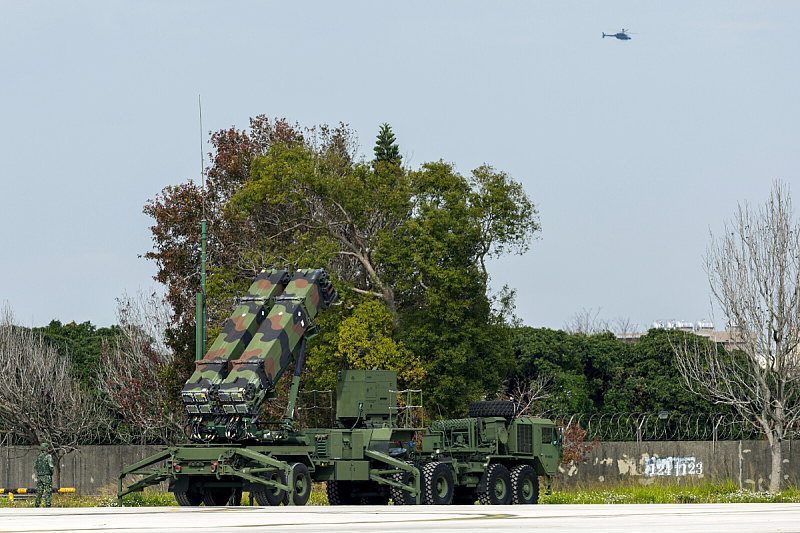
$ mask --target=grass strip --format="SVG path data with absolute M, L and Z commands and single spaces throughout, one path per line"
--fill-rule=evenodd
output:
M 722 484 L 699 484 L 692 486 L 620 485 L 612 487 L 577 488 L 555 491 L 549 495 L 542 493 L 539 500 L 540 504 L 552 505 L 563 504 L 681 504 L 704 503 L 800 503 L 800 491 L 793 487 L 774 493 L 739 488 L 736 483 L 730 481 Z M 52 501 L 53 507 L 115 507 L 119 505 L 113 489 L 109 488 L 100 496 L 88 496 L 76 494 L 54 494 Z M 130 507 L 165 507 L 178 506 L 173 494 L 163 489 L 154 488 L 126 496 L 121 506 Z M 35 499 L 32 494 L 25 497 L 14 496 L 13 501 L 7 497 L 0 497 L 0 508 L 16 508 L 33 507 Z M 308 505 L 317 506 L 328 505 L 324 483 L 314 483 Z M 249 495 L 245 493 L 241 504 L 247 507 L 250 503 Z

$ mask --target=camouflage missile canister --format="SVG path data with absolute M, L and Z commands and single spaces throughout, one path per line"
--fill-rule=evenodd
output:
M 281 296 L 276 297 L 274 305 L 241 356 L 233 364 L 233 368 L 216 392 L 225 414 L 240 414 L 257 415 L 265 398 L 272 393 L 279 378 L 293 360 L 303 338 L 312 338 L 318 330 L 314 319 L 321 308 L 330 305 L 336 298 L 337 292 L 332 286 L 326 273 L 321 269 L 297 270 Z
M 196 361 L 196 370 L 183 387 L 181 394 L 187 414 L 211 414 L 217 411 L 214 393 L 217 386 L 223 382 L 229 371 L 229 362 L 238 358 L 252 339 L 255 332 L 267 316 L 274 303 L 274 298 L 281 295 L 289 279 L 288 271 L 284 270 L 263 270 L 255 279 L 245 297 L 241 299 L 240 303 L 203 359 Z

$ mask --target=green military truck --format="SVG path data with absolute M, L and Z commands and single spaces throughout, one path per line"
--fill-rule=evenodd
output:
M 119 474 L 118 497 L 167 481 L 180 506 L 240 504 L 242 492 L 249 492 L 259 505 L 304 505 L 309 499 L 312 482 L 325 482 L 330 505 L 387 504 L 391 499 L 396 505 L 469 503 L 496 504 L 530 504 L 538 501 L 540 475 L 548 481 L 557 470 L 561 457 L 561 433 L 553 422 L 540 418 L 516 417 L 511 402 L 475 402 L 470 405 L 470 418 L 435 421 L 426 427 L 412 427 L 399 408 L 396 372 L 384 370 L 347 370 L 338 374 L 335 417 L 331 428 L 299 427 L 297 401 L 306 341 L 318 332 L 315 315 L 334 301 L 337 295 L 323 269 L 297 271 L 292 277 L 284 270 L 268 270 L 261 272 L 206 355 L 197 361 L 197 369 L 181 391 L 187 417 L 186 434 L 191 443 L 171 447 L 124 469 Z M 264 421 L 262 414 L 265 402 L 276 397 L 276 389 L 285 372 L 295 366 L 287 409 L 281 421 Z
M 533 504 L 538 502 L 540 475 L 549 481 L 561 462 L 561 431 L 551 420 L 531 417 L 514 417 L 514 405 L 510 402 L 488 401 L 470 403 L 470 418 L 433 421 L 423 432 L 419 449 L 423 480 L 423 501 L 432 504 L 447 504 L 451 503 L 470 504 L 478 500 L 482 504 Z M 409 498 L 395 497 L 395 503 L 409 502 Z

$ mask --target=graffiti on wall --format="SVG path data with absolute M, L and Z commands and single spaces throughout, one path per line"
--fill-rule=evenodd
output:
M 694 456 L 687 457 L 645 457 L 645 476 L 651 477 L 656 476 L 684 476 L 699 475 L 703 474 L 703 463 L 698 461 Z

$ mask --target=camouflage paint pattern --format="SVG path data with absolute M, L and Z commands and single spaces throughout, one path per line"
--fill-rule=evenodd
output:
M 46 446 L 43 442 L 42 447 L 42 452 L 38 454 L 34 465 L 34 469 L 37 478 L 36 487 L 36 497 L 35 506 L 39 508 L 43 496 L 46 507 L 50 507 L 52 498 L 52 476 L 54 469 L 54 462 L 51 454 L 46 451 Z
M 254 334 L 267 316 L 274 303 L 274 299 L 282 294 L 289 279 L 288 271 L 280 269 L 264 270 L 256 277 L 249 290 L 203 359 L 196 361 L 196 369 L 183 388 L 181 394 L 187 413 L 211 414 L 218 411 L 214 397 L 215 388 L 227 377 L 230 367 L 230 362 L 238 358 L 252 339 Z
M 273 391 L 279 378 L 296 357 L 302 339 L 313 337 L 318 331 L 314 318 L 322 307 L 330 305 L 336 298 L 337 292 L 332 286 L 326 273 L 321 269 L 297 270 L 281 296 L 275 298 L 275 303 L 240 357 L 233 362 L 232 369 L 216 392 L 224 413 L 257 415 L 268 393 Z
M 52 476 L 48 475 L 37 476 L 35 507 L 40 507 L 43 498 L 46 507 L 51 507 L 52 497 Z

